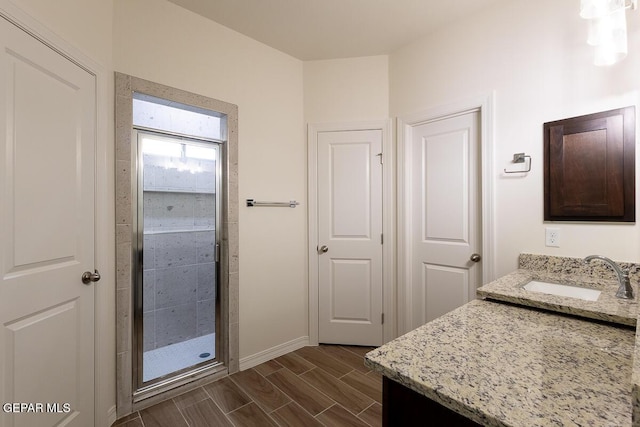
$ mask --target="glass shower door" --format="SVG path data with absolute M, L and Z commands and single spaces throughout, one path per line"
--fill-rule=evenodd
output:
M 216 315 L 218 311 L 216 298 L 218 242 L 216 234 L 219 205 L 218 198 L 220 155 L 219 144 L 138 131 L 138 155 L 140 163 L 138 181 L 138 218 L 143 220 L 138 225 L 138 243 L 141 253 L 138 269 L 137 305 L 142 322 L 142 337 L 138 337 L 138 383 L 143 386 L 154 384 L 216 363 Z

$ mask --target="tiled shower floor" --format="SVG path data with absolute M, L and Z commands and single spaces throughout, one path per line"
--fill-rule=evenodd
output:
M 209 334 L 182 342 L 148 351 L 143 354 L 143 381 L 148 381 L 171 373 L 214 358 L 215 354 L 215 334 Z M 206 353 L 210 354 L 206 357 L 200 357 Z

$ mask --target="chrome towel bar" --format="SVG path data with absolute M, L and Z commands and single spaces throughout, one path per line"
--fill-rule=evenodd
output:
M 298 201 L 292 200 L 288 202 L 275 202 L 257 201 L 254 199 L 246 199 L 246 203 L 247 207 L 286 207 L 295 208 L 299 203 Z

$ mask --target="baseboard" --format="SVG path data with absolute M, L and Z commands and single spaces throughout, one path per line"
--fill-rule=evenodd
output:
M 275 358 L 309 345 L 309 336 L 303 336 L 260 352 L 240 359 L 239 363 L 241 371 L 248 369 Z
M 114 405 L 108 410 L 107 415 L 107 426 L 110 426 L 115 423 L 117 419 L 116 406 Z

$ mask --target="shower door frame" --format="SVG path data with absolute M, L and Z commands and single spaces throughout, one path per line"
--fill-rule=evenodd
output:
M 181 134 L 169 131 L 139 126 L 134 126 L 132 132 L 132 143 L 133 157 L 136 161 L 136 189 L 133 193 L 133 205 L 136 209 L 133 234 L 133 310 L 134 314 L 133 325 L 134 334 L 133 341 L 133 361 L 134 400 L 154 395 L 172 387 L 176 384 L 200 375 L 218 372 L 223 367 L 224 349 L 222 343 L 221 303 L 220 292 L 222 277 L 220 265 L 222 243 L 220 238 L 223 225 L 222 216 L 222 180 L 225 175 L 226 153 L 227 141 Z M 144 190 L 144 167 L 140 136 L 144 134 L 181 141 L 187 144 L 202 146 L 209 144 L 215 144 L 218 151 L 215 174 L 215 279 L 215 327 L 214 358 L 145 382 L 143 378 L 144 370 L 143 356 L 144 351 L 143 304 L 144 282 L 143 278 L 144 228 L 143 198 Z
M 102 337 L 107 340 L 115 338 L 116 394 L 117 419 L 159 402 L 187 392 L 212 381 L 239 371 L 239 238 L 238 151 L 239 139 L 238 134 L 239 114 L 237 105 L 122 73 L 115 72 L 115 179 L 116 270 L 114 274 L 116 281 L 116 337 Z M 226 143 L 223 147 L 221 191 L 222 227 L 220 234 L 221 241 L 219 294 L 221 323 L 221 344 L 219 359 L 223 364 L 218 372 L 202 374 L 184 380 L 165 390 L 156 389 L 145 394 L 135 393 L 133 373 L 134 356 L 133 329 L 133 252 L 132 247 L 135 207 L 132 202 L 133 184 L 135 177 L 136 161 L 132 154 L 133 106 L 133 94 L 142 94 L 216 112 L 226 116 Z

